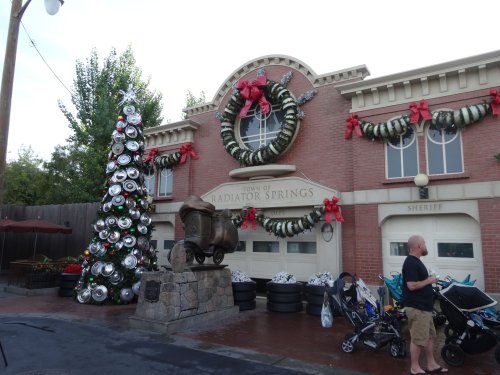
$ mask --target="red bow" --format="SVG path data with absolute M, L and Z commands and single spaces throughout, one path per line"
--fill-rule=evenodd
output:
M 158 148 L 154 148 L 149 151 L 149 152 L 146 159 L 145 158 L 145 163 L 148 163 L 153 161 L 155 157 L 158 152 Z
M 411 104 L 409 108 L 412 112 L 412 117 L 411 115 L 410 123 L 413 124 L 417 123 L 419 120 L 420 116 L 422 116 L 424 120 L 431 120 L 432 117 L 428 110 L 428 102 L 425 100 L 421 100 L 419 105 L 418 106 L 415 102 Z
M 355 131 L 357 136 L 360 137 L 363 135 L 361 130 L 359 121 L 357 113 L 352 113 L 351 116 L 346 119 L 346 129 L 345 138 L 346 140 L 351 138 L 353 130 Z
M 241 226 L 241 229 L 247 229 L 249 221 L 250 223 L 251 221 L 252 229 L 253 230 L 257 229 L 256 228 L 256 209 L 254 208 L 249 208 L 243 218 L 243 222 Z
M 185 163 L 188 154 L 190 155 L 192 159 L 198 159 L 199 157 L 193 149 L 191 145 L 189 144 L 181 146 L 180 150 L 181 154 L 181 158 L 180 163 L 181 164 Z
M 246 103 L 239 113 L 239 117 L 241 118 L 245 116 L 252 105 L 254 101 L 258 100 L 259 105 L 263 113 L 266 114 L 270 112 L 270 106 L 267 100 L 263 94 L 261 87 L 265 86 L 267 80 L 265 76 L 258 76 L 254 81 L 250 82 L 246 80 L 239 81 L 236 86 L 240 93 L 243 98 L 246 99 Z
M 333 212 L 336 220 L 340 222 L 344 222 L 344 219 L 337 204 L 340 200 L 336 197 L 333 197 L 331 201 L 326 198 L 325 198 L 323 202 L 325 207 L 325 215 L 326 221 L 327 223 L 331 223 L 332 219 L 331 213 Z
M 500 111 L 498 110 L 497 106 L 500 105 L 500 93 L 498 93 L 496 89 L 491 89 L 490 92 L 490 94 L 493 98 L 492 102 L 490 104 L 492 110 L 492 114 L 493 116 L 497 116 L 500 115 Z

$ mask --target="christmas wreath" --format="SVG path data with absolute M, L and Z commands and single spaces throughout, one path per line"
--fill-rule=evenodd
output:
M 322 207 L 316 208 L 309 213 L 301 217 L 294 218 L 278 219 L 268 217 L 260 213 L 253 207 L 243 209 L 241 214 L 233 217 L 232 222 L 238 228 L 247 229 L 250 224 L 254 231 L 258 222 L 267 232 L 282 238 L 288 237 L 292 237 L 312 228 L 321 218 L 324 214 L 326 222 L 332 222 L 332 213 L 336 220 L 340 222 L 345 221 L 337 204 L 339 200 L 335 196 L 331 200 L 325 199 Z
M 354 131 L 359 138 L 363 136 L 369 139 L 381 139 L 385 141 L 394 139 L 405 133 L 408 127 L 412 124 L 418 123 L 422 117 L 425 120 L 430 120 L 431 124 L 441 129 L 451 128 L 456 127 L 462 130 L 466 126 L 481 120 L 491 111 L 493 116 L 499 116 L 498 104 L 500 106 L 500 94 L 494 88 L 490 92 L 492 99 L 489 103 L 485 102 L 466 106 L 454 111 L 437 111 L 429 112 L 427 100 L 422 100 L 418 103 L 412 103 L 409 107 L 411 114 L 402 115 L 398 118 L 384 122 L 375 124 L 370 122 L 359 119 L 357 113 L 352 113 L 346 120 L 346 126 L 345 139 L 350 139 Z
M 298 125 L 298 120 L 305 116 L 304 112 L 299 111 L 298 107 L 310 100 L 317 94 L 315 90 L 308 91 L 296 100 L 290 91 L 286 87 L 291 78 L 291 72 L 285 74 L 281 82 L 267 80 L 263 69 L 259 69 L 256 80 L 251 82 L 244 80 L 239 81 L 233 89 L 233 93 L 223 112 L 216 115 L 221 123 L 221 136 L 224 147 L 229 154 L 244 166 L 264 165 L 274 161 L 287 149 L 296 133 Z M 237 117 L 245 117 L 248 111 L 256 100 L 261 110 L 265 114 L 270 112 L 272 104 L 279 104 L 281 109 L 284 113 L 284 120 L 280 127 L 280 131 L 275 139 L 255 150 L 251 150 L 239 144 L 235 136 L 235 125 Z

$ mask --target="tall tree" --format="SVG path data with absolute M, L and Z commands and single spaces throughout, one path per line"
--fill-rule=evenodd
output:
M 102 176 L 102 166 L 105 165 L 109 143 L 109 136 L 115 128 L 115 118 L 120 109 L 120 91 L 125 89 L 131 84 L 137 91 L 137 99 L 140 105 L 144 128 L 160 125 L 163 120 L 161 116 L 162 108 L 161 102 L 162 94 L 149 90 L 149 79 L 143 80 L 141 71 L 137 66 L 130 46 L 119 56 L 114 48 L 101 64 L 95 48 L 85 63 L 76 61 L 76 77 L 73 83 L 71 100 L 76 110 L 75 115 L 60 101 L 59 106 L 68 121 L 72 134 L 68 139 L 68 144 L 56 148 L 50 161 L 44 165 L 54 186 L 49 193 L 51 203 L 93 202 L 100 199 L 101 191 L 96 180 Z
M 188 108 L 193 107 L 197 105 L 206 103 L 206 99 L 204 91 L 202 91 L 201 90 L 199 98 L 192 94 L 192 93 L 189 89 L 186 95 L 185 108 Z M 185 119 L 187 118 L 187 115 L 184 111 L 182 114 L 182 118 Z
M 5 177 L 5 192 L 4 203 L 8 204 L 25 205 L 38 205 L 47 203 L 46 197 L 47 185 L 46 173 L 42 168 L 43 160 L 37 156 L 31 147 L 22 147 L 18 152 L 18 159 L 14 161 L 7 163 Z

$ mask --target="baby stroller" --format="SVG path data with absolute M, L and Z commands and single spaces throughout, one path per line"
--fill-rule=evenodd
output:
M 354 327 L 354 332 L 346 335 L 341 345 L 342 350 L 347 353 L 353 352 L 356 343 L 360 341 L 365 345 L 373 349 L 377 350 L 389 344 L 390 353 L 392 357 L 406 357 L 406 342 L 402 337 L 397 317 L 389 311 L 385 311 L 382 306 L 385 292 L 385 287 L 378 288 L 379 302 L 372 298 L 367 298 L 363 301 L 358 299 L 358 295 L 362 297 L 367 295 L 367 289 L 362 280 L 358 280 L 353 276 L 348 273 L 342 273 L 335 282 L 332 291 L 332 298 L 334 305 L 342 314 Z M 344 277 L 351 277 L 352 282 L 350 287 L 346 289 Z
M 379 275 L 379 279 L 383 280 L 388 290 L 390 295 L 394 301 L 395 308 L 398 309 L 403 318 L 406 318 L 406 315 L 404 311 L 404 307 L 401 303 L 403 283 L 402 274 L 397 272 L 391 272 L 391 278 Z M 443 313 L 435 309 L 432 310 L 434 325 L 437 327 L 444 325 L 446 321 L 446 318 Z M 435 295 L 437 298 L 437 289 L 435 289 Z
M 486 352 L 496 346 L 497 342 L 497 337 L 493 331 L 486 325 L 478 312 L 484 310 L 497 304 L 498 303 L 475 286 L 453 283 L 439 292 L 439 300 L 442 311 L 446 317 L 451 330 L 441 351 L 441 356 L 446 363 L 452 366 L 461 366 L 464 362 L 465 353 L 470 354 L 477 354 Z M 500 363 L 500 347 L 496 347 L 495 358 L 497 363 Z
M 488 308 L 478 310 L 476 313 L 479 314 L 483 321 L 488 327 L 493 328 L 500 328 L 500 318 L 497 310 L 493 307 L 486 307 Z M 477 280 L 471 280 L 471 275 L 469 274 L 463 281 L 459 281 L 448 276 L 444 280 L 439 282 L 439 288 L 443 289 L 449 286 L 453 283 L 457 284 L 473 286 Z M 445 334 L 448 338 L 452 334 L 452 330 L 449 324 L 445 326 Z

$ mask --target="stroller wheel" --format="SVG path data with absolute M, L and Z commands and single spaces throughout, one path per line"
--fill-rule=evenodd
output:
M 344 338 L 344 340 L 341 345 L 342 350 L 346 353 L 350 353 L 354 351 L 354 344 L 351 339 L 356 335 L 354 334 L 350 333 L 352 334 L 347 334 Z
M 406 355 L 406 345 L 405 341 L 401 339 L 397 340 L 392 340 L 389 347 L 390 353 L 393 358 L 404 358 Z
M 454 344 L 448 344 L 444 345 L 441 351 L 441 355 L 443 359 L 448 365 L 453 366 L 462 366 L 464 362 L 464 351 L 458 345 Z

